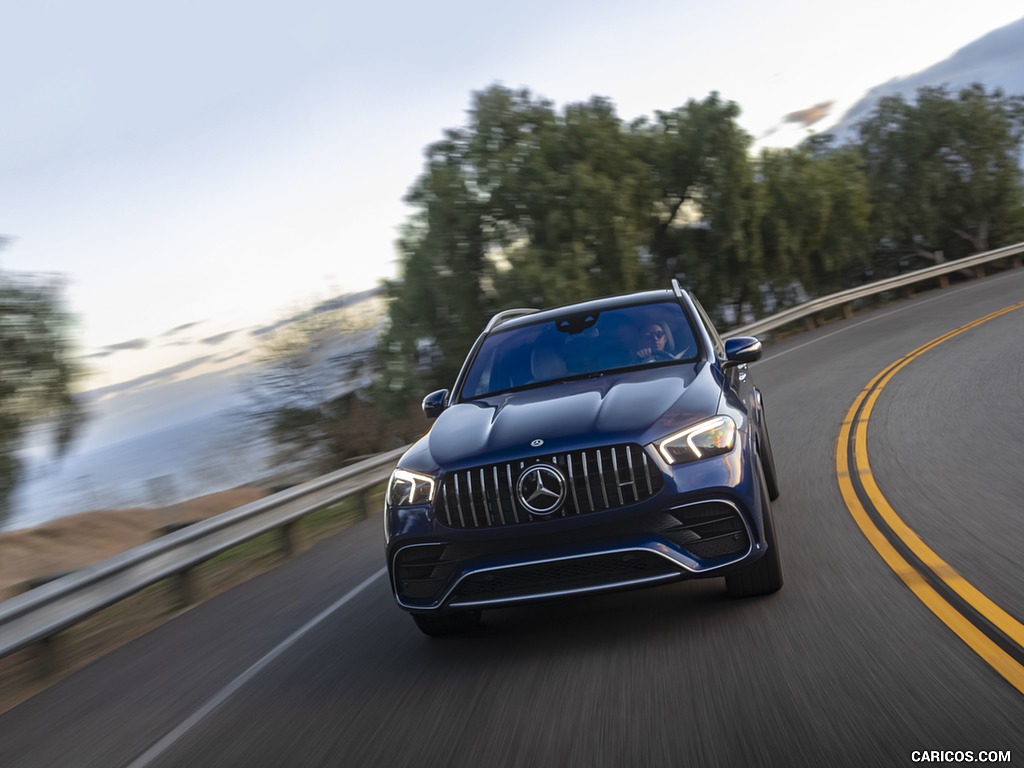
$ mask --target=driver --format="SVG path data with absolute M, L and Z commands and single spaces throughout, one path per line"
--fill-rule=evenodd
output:
M 637 358 L 643 360 L 651 357 L 659 352 L 666 354 L 670 354 L 666 348 L 668 337 L 666 330 L 662 324 L 658 322 L 651 322 L 644 325 L 640 335 L 640 348 L 636 354 Z

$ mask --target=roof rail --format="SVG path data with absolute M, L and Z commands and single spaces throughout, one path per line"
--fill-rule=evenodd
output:
M 484 333 L 490 332 L 496 326 L 505 321 L 513 318 L 538 312 L 539 310 L 535 308 L 513 308 L 498 313 L 491 318 L 486 327 Z
M 683 292 L 677 279 L 673 277 L 671 281 L 672 288 L 677 298 L 681 299 Z

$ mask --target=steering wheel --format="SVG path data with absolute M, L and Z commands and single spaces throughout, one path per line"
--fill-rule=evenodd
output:
M 646 363 L 650 362 L 669 361 L 677 359 L 673 355 L 666 351 L 662 350 L 652 350 L 650 354 L 640 362 Z

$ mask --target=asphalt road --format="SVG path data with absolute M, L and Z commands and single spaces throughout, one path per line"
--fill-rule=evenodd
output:
M 929 610 L 881 558 L 856 525 L 837 484 L 836 448 L 842 420 L 862 389 L 881 369 L 942 333 L 1024 299 L 1024 269 L 886 306 L 769 347 L 752 371 L 764 395 L 784 494 L 774 506 L 787 584 L 768 599 L 729 600 L 719 579 L 487 613 L 480 631 L 439 641 L 427 639 L 393 603 L 385 580 L 379 516 L 325 542 L 272 572 L 207 602 L 0 717 L 0 766 L 136 766 L 578 766 L 911 765 L 914 750 L 1009 751 L 1014 763 L 1024 764 L 1024 696 Z M 954 568 L 1018 621 L 1024 620 L 1024 513 L 1024 313 L 1022 308 L 970 330 L 915 359 L 881 391 L 870 420 L 867 446 L 874 477 L 899 516 Z

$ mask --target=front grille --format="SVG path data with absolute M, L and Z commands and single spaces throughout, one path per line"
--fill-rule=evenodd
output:
M 549 517 L 565 517 L 599 511 L 629 504 L 648 498 L 662 489 L 662 473 L 639 444 L 623 444 L 531 458 L 527 460 L 492 464 L 449 473 L 442 479 L 437 510 L 438 518 L 446 525 L 457 528 L 482 528 L 532 522 Z M 536 515 L 524 507 L 518 498 L 516 487 L 521 474 L 533 464 L 550 464 L 562 472 L 568 486 L 564 503 L 550 515 Z
M 459 584 L 452 596 L 452 603 L 477 600 L 510 599 L 548 593 L 609 587 L 647 579 L 677 577 L 681 571 L 663 558 L 650 552 L 638 552 L 613 553 L 551 562 L 537 563 L 472 574 Z

